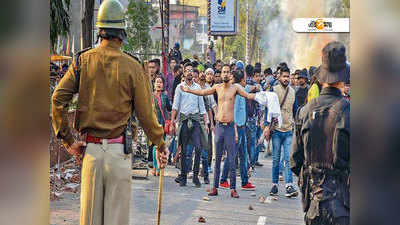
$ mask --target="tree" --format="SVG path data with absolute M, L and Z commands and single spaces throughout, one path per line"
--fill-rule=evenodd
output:
M 235 36 L 225 38 L 225 44 L 224 48 L 225 52 L 225 57 L 223 60 L 227 61 L 231 57 L 233 57 L 236 53 L 236 59 L 240 60 L 245 61 L 246 47 L 247 18 L 246 11 L 246 2 L 249 1 L 249 5 L 250 7 L 249 11 L 250 17 L 249 23 L 250 29 L 250 61 L 253 65 L 257 59 L 257 55 L 258 51 L 263 52 L 265 47 L 264 43 L 260 43 L 261 36 L 267 23 L 280 13 L 276 10 L 266 9 L 264 5 L 263 0 L 239 0 L 238 5 L 239 3 L 239 33 Z M 221 44 L 217 44 L 217 57 L 220 58 L 220 52 Z
M 153 9 L 151 4 L 147 4 L 142 0 L 131 0 L 128 5 L 126 13 L 127 28 L 128 44 L 123 46 L 124 50 L 126 50 L 130 52 L 141 53 L 140 60 L 147 59 L 147 55 L 154 46 L 154 48 L 161 47 L 156 43 L 153 45 L 150 33 L 151 29 L 156 23 L 158 18 L 156 9 Z
M 93 40 L 92 42 L 93 22 L 94 7 L 95 1 L 93 0 L 85 0 L 85 7 L 84 16 L 82 20 L 82 33 L 83 45 L 83 49 L 87 48 L 92 46 Z
M 65 36 L 69 33 L 71 20 L 69 15 L 68 12 L 70 5 L 70 0 L 50 0 L 50 48 L 51 52 L 55 52 L 55 47 L 57 40 L 58 36 Z

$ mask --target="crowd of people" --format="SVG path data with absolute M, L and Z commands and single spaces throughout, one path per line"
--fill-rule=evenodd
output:
M 272 170 L 272 184 L 270 195 L 278 195 L 278 181 L 284 181 L 286 185 L 286 197 L 298 196 L 289 165 L 290 151 L 294 126 L 294 121 L 297 109 L 319 95 L 322 85 L 314 75 L 318 68 L 313 66 L 301 69 L 291 70 L 285 62 L 280 63 L 274 70 L 269 67 L 262 70 L 261 62 L 254 65 L 245 65 L 242 61 L 233 59 L 227 65 L 213 56 L 213 45 L 209 46 L 206 63 L 199 61 L 199 57 L 195 55 L 192 60 L 187 58 L 183 60 L 179 50 L 179 44 L 176 44 L 170 54 L 168 60 L 169 66 L 166 74 L 161 74 L 161 61 L 157 58 L 148 61 L 146 70 L 151 81 L 153 93 L 154 106 L 159 124 L 164 128 L 165 134 L 172 137 L 172 141 L 169 147 L 170 153 L 168 164 L 173 165 L 180 169 L 180 173 L 175 180 L 180 186 L 186 186 L 188 174 L 192 173 L 193 184 L 197 187 L 201 187 L 199 176 L 203 177 L 204 184 L 210 184 L 209 174 L 214 172 L 214 189 L 208 194 L 217 195 L 217 188 L 232 189 L 232 196 L 239 197 L 236 191 L 236 173 L 240 173 L 242 190 L 252 190 L 256 188 L 249 180 L 256 167 L 264 167 L 259 161 L 259 153 L 266 151 L 265 157 L 272 156 L 273 161 Z M 267 119 L 268 108 L 238 93 L 227 97 L 225 93 L 221 88 L 224 84 L 230 84 L 234 87 L 239 86 L 247 93 L 252 94 L 262 91 L 271 91 L 276 92 L 281 102 L 282 126 L 275 129 L 269 142 L 262 142 L 258 141 L 266 132 L 269 126 Z M 61 66 L 51 63 L 50 67 L 51 87 L 55 88 L 58 82 L 66 72 L 68 68 L 67 63 Z M 158 176 L 159 170 L 156 158 L 156 146 L 150 142 L 148 152 L 148 159 L 153 175 Z M 211 90 L 208 94 L 184 92 L 182 87 L 188 87 L 193 90 Z M 350 83 L 348 80 L 342 94 L 350 101 Z M 222 127 L 232 127 L 226 131 L 222 129 L 218 134 L 217 126 Z M 221 161 L 225 161 L 220 175 Z M 222 90 L 218 92 L 219 85 Z
M 232 198 L 240 198 L 236 188 L 236 169 L 240 170 L 241 190 L 252 190 L 256 188 L 250 181 L 256 167 L 262 167 L 259 158 L 261 151 L 267 151 L 266 157 L 272 156 L 272 180 L 270 195 L 278 195 L 278 181 L 285 181 L 286 197 L 295 197 L 301 192 L 305 224 L 349 224 L 350 148 L 350 102 L 345 100 L 350 98 L 350 67 L 347 61 L 345 45 L 336 41 L 330 42 L 322 50 L 321 66 L 296 70 L 283 61 L 274 68 L 262 68 L 262 64 L 246 65 L 241 61 L 231 60 L 229 64 L 217 59 L 212 43 L 206 53 L 206 62 L 201 62 L 198 56 L 183 60 L 177 44 L 168 56 L 169 68 L 166 74 L 161 74 L 159 58 L 142 64 L 134 57 L 121 50 L 122 44 L 126 39 L 124 8 L 118 0 L 106 0 L 99 7 L 97 24 L 100 44 L 94 48 L 85 49 L 79 52 L 70 66 L 60 69 L 51 64 L 51 77 L 57 77 L 54 91 L 51 97 L 52 106 L 51 110 L 52 124 L 55 136 L 61 139 L 65 148 L 81 166 L 81 209 L 80 224 L 129 224 L 131 189 L 131 175 L 132 163 L 129 156 L 132 152 L 132 118 L 133 112 L 149 140 L 148 159 L 156 174 L 168 164 L 174 164 L 181 170 L 175 181 L 185 187 L 191 171 L 193 185 L 201 187 L 200 175 L 204 178 L 205 185 L 210 183 L 209 174 L 213 173 L 213 188 L 209 191 L 208 196 L 218 196 L 218 188 L 230 188 Z M 68 121 L 68 110 L 73 97 L 79 92 L 73 128 Z M 293 172 L 299 179 L 299 192 L 293 183 Z M 84 139 L 76 140 L 71 130 L 76 129 Z M 224 160 L 222 175 L 220 169 Z M 270 145 L 273 151 L 268 154 Z
M 296 113 L 299 107 L 304 105 L 312 99 L 318 97 L 322 88 L 321 84 L 314 75 L 318 68 L 313 66 L 301 69 L 290 69 L 284 61 L 274 68 L 262 68 L 261 62 L 254 65 L 245 65 L 242 61 L 233 59 L 227 64 L 218 59 L 212 59 L 212 54 L 207 54 L 207 61 L 202 63 L 196 55 L 191 59 L 182 59 L 179 53 L 179 45 L 175 45 L 169 56 L 168 74 L 161 74 L 160 59 L 153 59 L 149 61 L 147 70 L 154 90 L 154 103 L 159 123 L 164 127 L 166 134 L 172 136 L 172 142 L 169 148 L 170 152 L 169 163 L 180 169 L 180 173 L 175 180 L 180 186 L 186 186 L 188 174 L 192 172 L 192 182 L 197 187 L 201 187 L 199 176 L 203 177 L 205 185 L 210 183 L 209 174 L 214 172 L 214 183 L 209 195 L 218 195 L 218 188 L 232 189 L 232 197 L 238 198 L 236 187 L 236 172 L 240 173 L 242 190 L 255 190 L 255 186 L 249 181 L 256 167 L 264 167 L 259 161 L 259 153 L 266 151 L 265 157 L 272 156 L 273 161 L 272 170 L 272 183 L 270 195 L 278 195 L 278 181 L 284 181 L 286 185 L 286 197 L 298 196 L 298 192 L 293 184 L 293 178 L 289 163 L 290 153 Z M 261 91 L 271 91 L 277 94 L 281 105 L 282 125 L 274 130 L 268 142 L 259 142 L 260 138 L 268 132 L 270 125 L 267 119 L 268 108 L 254 100 L 254 94 Z M 157 163 L 154 159 L 150 150 L 148 159 L 153 170 L 153 175 L 158 175 Z M 350 95 L 349 81 L 347 82 L 342 94 L 349 99 Z M 224 162 L 221 176 L 220 173 L 221 161 Z M 212 44 L 207 52 L 213 52 Z

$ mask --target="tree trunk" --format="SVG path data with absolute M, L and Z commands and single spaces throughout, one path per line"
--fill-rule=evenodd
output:
M 84 0 L 85 2 L 84 15 L 82 21 L 82 34 L 83 44 L 82 48 L 84 49 L 92 46 L 92 41 L 93 23 L 94 5 L 95 1 L 93 0 Z
M 258 33 L 257 30 L 259 22 L 260 16 L 258 11 L 253 25 L 253 33 L 252 40 L 250 44 L 251 46 L 250 55 L 249 59 L 250 63 L 252 62 L 255 55 L 256 42 L 258 37 Z

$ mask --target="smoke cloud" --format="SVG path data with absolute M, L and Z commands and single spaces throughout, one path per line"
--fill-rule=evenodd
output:
M 266 26 L 263 30 L 261 37 L 261 47 L 264 49 L 263 60 L 268 66 L 276 67 L 281 62 L 287 62 L 290 67 L 295 69 L 304 68 L 308 68 L 311 66 L 317 66 L 321 64 L 321 51 L 324 45 L 331 41 L 336 40 L 343 41 L 348 48 L 349 34 L 323 33 L 297 33 L 292 30 L 291 22 L 296 18 L 311 18 L 334 17 L 343 10 L 341 0 L 303 0 L 299 1 L 281 0 L 266 0 L 264 1 L 258 0 L 256 9 L 263 10 L 264 22 Z

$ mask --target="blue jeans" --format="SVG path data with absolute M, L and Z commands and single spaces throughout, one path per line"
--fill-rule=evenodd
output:
M 250 120 L 250 118 L 247 122 L 246 126 L 247 142 L 247 148 L 250 160 L 250 166 L 253 167 L 254 167 L 256 161 L 257 153 L 256 143 L 257 141 L 257 129 L 256 120 Z
M 240 170 L 241 182 L 242 186 L 246 185 L 248 182 L 248 175 L 247 154 L 247 148 L 246 133 L 246 129 L 245 127 L 239 128 L 240 127 L 237 128 L 238 134 L 238 141 L 236 144 L 236 150 L 239 155 L 240 165 Z M 228 158 L 224 163 L 221 179 L 221 183 L 225 182 L 227 180 L 228 174 L 229 169 L 231 169 L 232 165 L 229 165 L 230 159 Z M 233 166 L 234 170 L 236 168 L 235 163 Z M 228 154 L 229 158 L 231 154 Z
M 235 166 L 236 158 L 236 153 L 235 142 L 234 135 L 235 137 L 234 128 L 234 124 L 230 123 L 229 125 L 225 125 L 217 123 L 215 130 L 215 135 L 216 157 L 214 171 L 214 188 L 218 188 L 220 181 L 220 171 L 222 156 L 225 149 L 227 150 L 228 155 L 227 159 L 231 166 L 230 173 L 231 189 L 235 189 L 236 181 L 236 164 Z
M 177 149 L 176 139 L 174 136 L 169 147 L 170 155 L 170 159 L 171 157 L 173 158 L 175 157 Z
M 261 145 L 257 145 L 256 149 L 255 162 L 258 162 L 259 154 L 260 150 L 261 151 L 263 144 L 259 144 Z M 264 131 L 260 128 L 262 127 L 257 126 L 256 139 L 257 142 L 261 136 L 263 132 Z
M 207 150 L 203 149 L 201 155 L 201 159 L 202 167 L 204 178 L 208 178 L 208 155 Z M 187 167 L 190 170 L 191 163 L 192 157 L 193 152 L 194 148 L 191 144 L 188 144 L 187 147 L 186 151 L 187 157 L 186 159 Z
M 283 159 L 283 155 L 281 155 L 281 157 L 279 167 L 279 175 L 283 175 L 284 164 Z
M 272 135 L 273 153 L 272 177 L 272 183 L 277 184 L 279 179 L 279 171 L 281 154 L 282 146 L 283 148 L 283 162 L 285 173 L 285 183 L 293 183 L 293 179 L 291 170 L 290 169 L 289 161 L 290 153 L 290 149 L 292 141 L 292 135 L 293 137 L 292 131 L 284 132 L 282 132 L 275 130 Z

